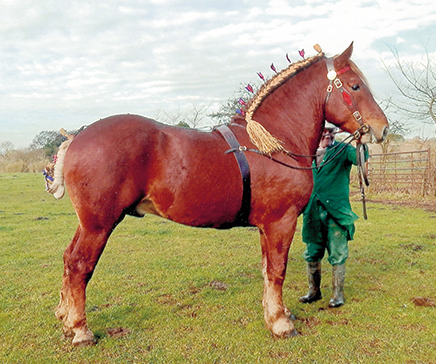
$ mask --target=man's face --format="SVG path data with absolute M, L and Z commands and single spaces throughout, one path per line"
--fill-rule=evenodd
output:
M 320 143 L 320 147 L 325 148 L 329 146 L 333 143 L 335 136 L 335 131 L 330 129 L 324 129 L 324 131 L 322 135 L 322 138 Z

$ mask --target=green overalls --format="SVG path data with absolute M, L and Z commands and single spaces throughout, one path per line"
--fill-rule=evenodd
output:
M 326 248 L 329 256 L 328 260 L 331 265 L 344 264 L 348 256 L 348 240 L 352 240 L 355 232 L 354 222 L 359 218 L 352 210 L 349 200 L 349 193 L 350 172 L 352 165 L 356 165 L 356 149 L 351 145 L 347 145 L 330 163 L 323 164 L 343 147 L 335 141 L 332 146 L 328 147 L 319 168 L 313 161 L 313 168 L 314 187 L 310 200 L 303 214 L 303 229 L 302 233 L 303 241 L 306 245 L 306 250 L 303 255 L 306 262 L 318 262 L 323 258 Z M 366 159 L 369 154 L 366 150 Z

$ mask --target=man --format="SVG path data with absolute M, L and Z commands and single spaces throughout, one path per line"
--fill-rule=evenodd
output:
M 356 149 L 351 145 L 340 144 L 334 140 L 337 130 L 333 124 L 326 123 L 316 158 L 313 163 L 314 188 L 308 204 L 303 214 L 303 241 L 306 245 L 306 249 L 303 255 L 307 263 L 307 268 L 309 287 L 308 294 L 300 298 L 300 302 L 307 303 L 314 302 L 322 298 L 320 287 L 321 279 L 321 260 L 327 250 L 329 256 L 328 260 L 332 267 L 333 296 L 329 303 L 329 307 L 338 307 L 344 304 L 345 261 L 348 257 L 348 240 L 352 240 L 355 230 L 354 222 L 359 217 L 352 211 L 349 199 L 349 190 L 350 172 L 352 165 L 356 165 Z M 365 155 L 366 159 L 368 155 L 367 149 Z

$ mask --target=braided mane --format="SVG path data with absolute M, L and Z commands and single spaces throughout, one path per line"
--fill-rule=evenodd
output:
M 254 113 L 264 100 L 277 88 L 285 82 L 300 72 L 317 62 L 324 57 L 324 53 L 321 51 L 316 55 L 311 57 L 291 64 L 285 69 L 284 69 L 275 75 L 262 86 L 247 104 L 246 109 L 245 119 L 247 123 L 247 131 L 251 140 L 261 152 L 270 155 L 275 152 L 282 151 L 284 150 L 281 142 L 273 136 L 261 125 L 252 118 Z

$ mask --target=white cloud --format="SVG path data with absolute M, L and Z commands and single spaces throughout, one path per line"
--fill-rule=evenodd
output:
M 279 69 L 287 66 L 286 53 L 294 60 L 299 59 L 298 50 L 305 47 L 307 54 L 313 54 L 312 45 L 318 42 L 328 55 L 340 53 L 354 40 L 355 50 L 354 58 L 369 80 L 376 93 L 382 94 L 390 89 L 389 78 L 381 71 L 380 58 L 389 57 L 388 45 L 398 45 L 406 52 L 421 55 L 425 51 L 421 44 L 427 44 L 430 51 L 435 51 L 435 38 L 429 38 L 436 24 L 436 10 L 432 0 L 359 0 L 351 2 L 347 0 L 272 0 L 268 2 L 255 0 L 209 2 L 165 0 L 151 1 L 103 1 L 39 2 L 31 0 L 14 1 L 0 0 L 0 35 L 2 42 L 0 53 L 0 142 L 9 140 L 18 146 L 28 145 L 32 137 L 42 130 L 51 130 L 62 127 L 72 129 L 112 113 L 131 112 L 153 117 L 159 109 L 177 110 L 193 101 L 211 103 L 216 107 L 232 95 L 240 83 L 251 82 L 259 71 L 269 74 L 269 66 L 273 61 Z M 24 138 L 18 138 L 24 124 L 28 131 Z

